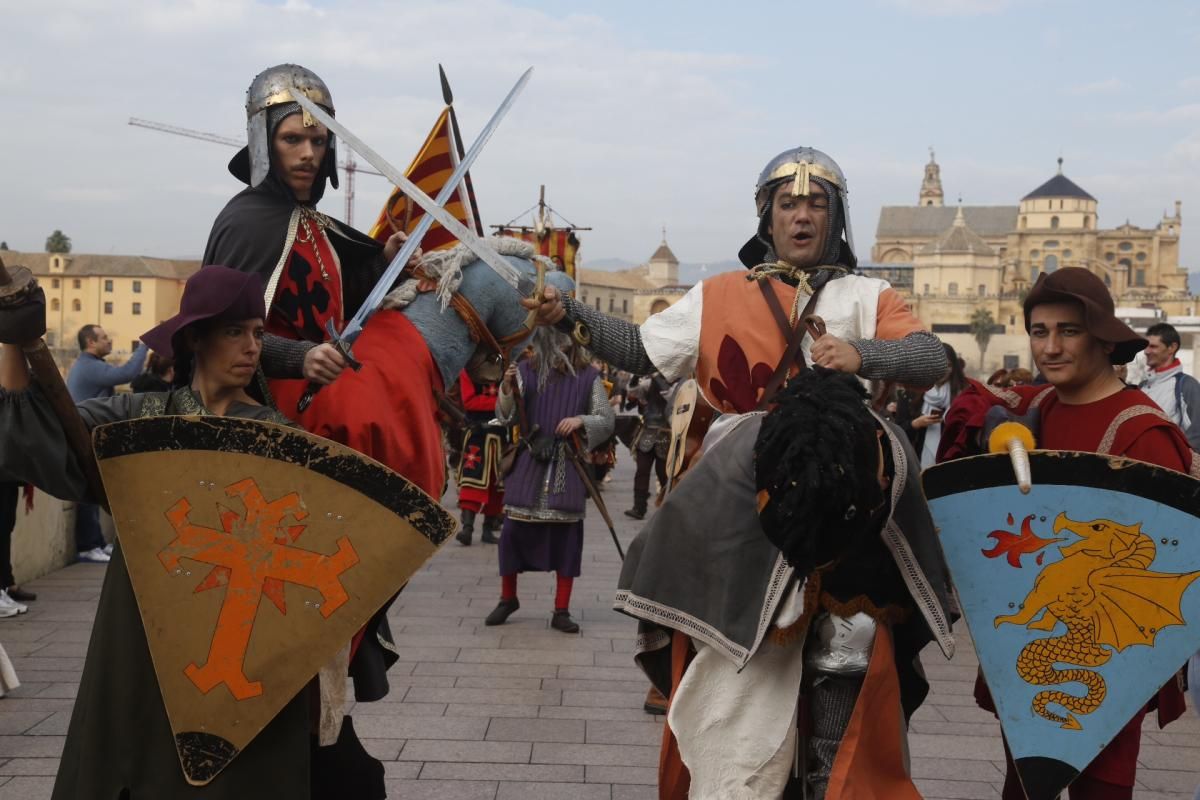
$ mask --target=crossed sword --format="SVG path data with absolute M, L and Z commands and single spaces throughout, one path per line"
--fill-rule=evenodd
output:
M 342 331 L 337 331 L 332 320 L 326 324 L 330 342 L 356 371 L 362 366 L 353 355 L 352 347 L 367 321 L 377 309 L 435 221 L 439 223 L 523 297 L 529 297 L 535 287 L 534 281 L 514 267 L 485 242 L 444 208 L 495 130 L 525 87 L 533 71 L 532 66 L 523 73 L 443 186 L 435 200 L 347 128 L 302 93 L 291 93 L 302 108 L 332 131 L 426 212 L 424 216 L 387 268 L 364 302 Z M 321 384 L 310 383 L 296 408 L 302 414 L 308 407 Z

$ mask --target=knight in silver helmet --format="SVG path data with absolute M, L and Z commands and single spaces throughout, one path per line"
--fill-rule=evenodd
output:
M 332 321 L 337 328 L 356 312 L 406 238 L 399 232 L 382 243 L 315 209 L 328 184 L 338 188 L 336 142 L 333 134 L 294 101 L 301 94 L 334 114 L 333 95 L 324 81 L 311 70 L 296 64 L 282 64 L 265 69 L 254 78 L 246 92 L 247 144 L 229 162 L 229 172 L 248 186 L 229 201 L 214 222 L 204 254 L 204 264 L 222 264 L 260 275 L 265 287 L 269 315 L 262 364 L 267 379 L 329 383 L 345 368 L 345 359 L 326 339 L 326 325 Z M 289 388 L 273 384 L 272 391 Z

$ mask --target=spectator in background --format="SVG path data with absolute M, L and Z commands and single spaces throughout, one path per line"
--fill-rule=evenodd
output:
M 115 387 L 129 382 L 140 374 L 149 349 L 139 342 L 129 360 L 120 367 L 107 364 L 104 359 L 112 352 L 112 340 L 100 325 L 90 324 L 82 327 L 76 335 L 81 353 L 67 376 L 67 388 L 73 400 L 77 403 L 96 398 L 113 397 Z M 98 505 L 81 503 L 76 505 L 75 538 L 79 561 L 105 563 L 110 560 L 111 545 L 106 545 L 100 526 Z
M 1181 344 L 1180 335 L 1174 327 L 1167 323 L 1160 323 L 1149 327 L 1146 336 L 1148 343 L 1144 351 L 1149 375 L 1141 381 L 1139 388 L 1153 400 L 1174 423 L 1181 427 L 1192 450 L 1200 450 L 1200 381 L 1185 373 L 1177 354 Z
M 1032 372 L 1024 368 L 1016 368 L 1009 371 L 1005 382 L 1001 385 L 1006 388 L 1016 386 L 1033 385 L 1034 381 Z
M 0 481 L 0 586 L 5 587 L 0 590 L 0 619 L 28 611 L 27 607 L 16 600 L 30 601 L 36 599 L 36 595 L 22 590 L 15 585 L 11 561 L 11 541 L 16 522 L 16 514 L 21 494 L 22 484 L 8 481 Z
M 1009 378 L 1009 370 L 1002 368 L 996 370 L 986 381 L 987 385 L 1002 387 L 1006 386 Z
M 949 365 L 941 380 L 924 394 L 922 411 L 921 415 L 912 420 L 911 427 L 918 432 L 923 432 L 920 449 L 922 469 L 934 465 L 942 428 L 941 420 L 943 415 L 957 396 L 967 385 L 962 361 L 950 345 L 943 343 Z
M 130 383 L 131 391 L 135 393 L 156 392 L 167 392 L 171 391 L 174 378 L 174 364 L 173 359 L 157 353 L 151 353 L 148 358 L 145 371 L 133 379 Z

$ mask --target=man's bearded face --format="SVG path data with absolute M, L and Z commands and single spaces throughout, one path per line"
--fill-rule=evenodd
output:
M 298 200 L 305 202 L 311 199 L 312 188 L 323 163 L 329 140 L 328 129 L 319 123 L 308 127 L 303 126 L 303 114 L 295 113 L 286 117 L 277 125 L 272 138 L 273 169 L 278 177 L 290 187 Z

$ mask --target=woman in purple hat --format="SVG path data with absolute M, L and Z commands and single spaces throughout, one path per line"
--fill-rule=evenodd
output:
M 185 782 L 124 559 L 118 543 L 106 574 L 82 677 L 54 789 L 53 798 L 182 798 L 309 797 L 309 699 L 305 691 L 292 700 L 242 754 L 208 785 L 194 788 Z M 259 276 L 212 265 L 194 274 L 185 285 L 180 312 L 141 337 L 153 350 L 176 359 L 175 385 L 170 391 L 120 395 L 79 403 L 79 411 L 88 428 L 110 422 L 155 415 L 224 415 L 289 424 L 278 412 L 257 403 L 245 392 L 259 365 L 264 325 L 263 290 Z M 90 500 L 83 472 L 43 391 L 31 378 L 21 347 L 4 343 L 0 353 L 0 477 L 30 482 L 58 498 L 77 501 Z

